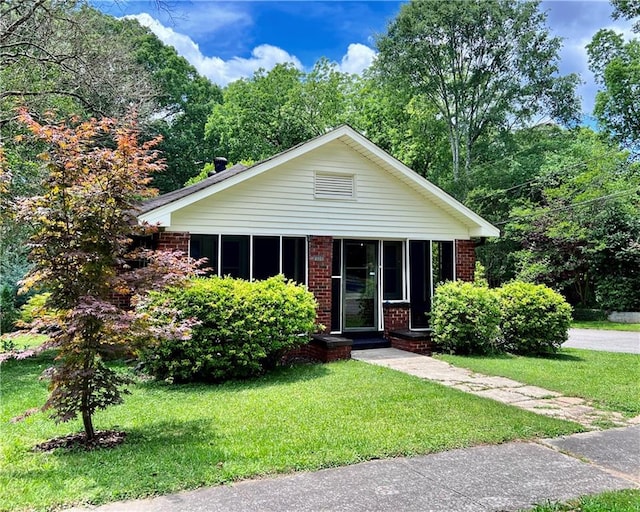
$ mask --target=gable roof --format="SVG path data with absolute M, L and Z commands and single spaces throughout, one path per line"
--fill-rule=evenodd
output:
M 261 162 L 248 167 L 238 164 L 224 171 L 215 174 L 193 185 L 160 196 L 143 203 L 138 216 L 140 220 L 167 226 L 170 225 L 171 213 L 203 199 L 209 197 L 237 184 L 261 174 L 334 141 L 338 140 L 423 195 L 425 199 L 432 202 L 467 226 L 471 236 L 492 237 L 499 236 L 499 230 L 494 226 L 458 201 L 377 146 L 348 125 L 342 125 L 336 129 L 293 147 Z

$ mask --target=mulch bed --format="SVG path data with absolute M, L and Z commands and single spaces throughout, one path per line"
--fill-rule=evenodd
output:
M 114 430 L 109 430 L 105 431 L 96 431 L 93 440 L 87 441 L 85 433 L 81 432 L 55 438 L 39 444 L 34 447 L 31 451 L 44 452 L 49 452 L 58 449 L 83 449 L 89 451 L 97 449 L 110 448 L 116 447 L 123 443 L 126 437 L 126 433 Z

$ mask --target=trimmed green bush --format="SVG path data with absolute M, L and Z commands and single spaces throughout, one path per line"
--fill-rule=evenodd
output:
M 316 303 L 312 293 L 281 276 L 276 276 L 263 281 L 250 282 L 226 277 L 196 278 L 185 288 L 173 288 L 150 294 L 150 300 L 140 307 L 161 322 L 167 309 L 178 310 L 180 319 L 194 318 L 197 322 L 189 339 L 159 341 L 142 351 L 142 360 L 147 371 L 157 378 L 176 382 L 203 381 L 218 382 L 231 379 L 240 379 L 259 375 L 278 361 L 283 352 L 304 344 L 309 340 L 307 334 L 315 328 Z
M 433 340 L 445 350 L 461 354 L 484 354 L 496 351 L 501 316 L 498 299 L 493 291 L 487 287 L 475 285 L 467 282 L 457 281 L 442 284 L 436 289 L 432 314 Z
M 640 276 L 636 277 L 616 276 L 607 276 L 599 279 L 596 283 L 595 290 L 596 300 L 599 306 L 603 309 L 611 311 L 640 311 Z
M 505 349 L 510 352 L 522 354 L 538 354 L 557 351 L 567 339 L 571 318 L 571 307 L 566 301 L 563 296 L 546 286 L 520 282 L 511 282 L 496 290 L 502 312 L 501 331 Z

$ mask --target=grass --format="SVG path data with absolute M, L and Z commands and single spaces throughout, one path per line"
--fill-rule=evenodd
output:
M 218 386 L 198 385 L 171 386 L 159 383 L 137 381 L 124 404 L 96 414 L 95 423 L 98 429 L 119 429 L 127 432 L 126 443 L 115 449 L 92 452 L 75 451 L 31 452 L 35 443 L 81 429 L 79 421 L 57 426 L 40 412 L 17 424 L 8 421 L 28 408 L 43 404 L 47 385 L 37 378 L 51 362 L 50 352 L 32 359 L 9 361 L 0 365 L 2 400 L 0 406 L 2 441 L 0 456 L 0 510 L 43 510 L 76 504 L 97 504 L 116 500 L 160 494 L 263 475 L 344 465 L 375 458 L 428 453 L 473 445 L 566 434 L 582 430 L 580 425 L 541 416 L 451 389 L 398 372 L 354 361 L 286 368 L 255 381 L 230 383 Z
M 454 365 L 470 369 L 476 372 L 507 377 L 526 383 L 562 393 L 568 396 L 577 396 L 591 401 L 598 407 L 618 411 L 629 417 L 640 414 L 640 354 L 614 353 L 565 348 L 557 354 L 544 357 L 531 357 L 504 355 L 477 357 L 442 355 L 438 357 Z
M 608 492 L 592 496 L 586 496 L 563 503 L 552 503 L 544 505 L 540 505 L 532 509 L 531 512 L 640 512 L 640 490 L 624 490 Z
M 632 324 L 611 322 L 606 320 L 600 321 L 572 321 L 571 326 L 574 328 L 587 329 L 608 330 L 623 331 L 640 332 L 640 324 L 636 323 Z
M 23 350 L 38 347 L 47 340 L 47 336 L 43 335 L 37 335 L 23 334 L 16 336 L 9 334 L 0 337 L 0 353 L 6 352 L 10 350 Z

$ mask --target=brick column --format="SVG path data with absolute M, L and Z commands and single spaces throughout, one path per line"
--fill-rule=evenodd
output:
M 456 240 L 456 279 L 466 281 L 473 281 L 475 270 L 475 242 L 472 240 Z
M 331 279 L 332 271 L 333 238 L 329 236 L 309 236 L 309 259 L 308 263 L 309 277 L 308 288 L 314 295 L 318 303 L 317 318 L 317 322 L 323 325 L 325 328 L 323 332 L 327 333 L 330 331 L 331 319 L 331 295 L 332 283 Z
M 189 251 L 190 233 L 186 232 L 160 232 L 158 240 L 157 249 L 167 251 L 181 251 L 188 255 Z
M 409 330 L 409 324 L 410 302 L 391 303 L 385 302 L 383 303 L 384 325 L 384 338 L 389 340 L 389 332 L 396 330 Z

